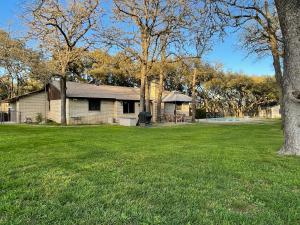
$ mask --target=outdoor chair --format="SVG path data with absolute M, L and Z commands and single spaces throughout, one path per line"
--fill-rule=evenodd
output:
M 176 122 L 184 122 L 185 115 L 183 114 L 177 114 L 176 117 Z
M 28 124 L 32 123 L 32 118 L 28 117 L 25 118 L 25 123 L 29 123 Z

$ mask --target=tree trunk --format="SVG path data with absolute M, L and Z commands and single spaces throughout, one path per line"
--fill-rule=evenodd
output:
M 65 73 L 60 79 L 60 88 L 61 104 L 61 125 L 66 125 L 66 78 Z
M 11 83 L 10 94 L 10 98 L 14 97 L 14 86 L 13 77 L 11 77 Z
M 192 123 L 194 123 L 196 118 L 196 79 L 197 71 L 198 70 L 194 69 L 192 80 L 192 106 L 191 104 L 192 110 Z
M 145 104 L 146 112 L 150 112 L 151 114 L 150 103 L 150 82 L 148 77 L 146 77 L 145 82 Z
M 141 78 L 140 76 L 141 81 L 140 90 L 140 112 L 144 112 L 145 110 L 145 84 L 146 70 L 146 66 L 144 65 L 142 65 L 141 74 Z
M 164 47 L 163 46 L 161 57 L 161 66 L 159 76 L 159 85 L 158 89 L 157 104 L 157 122 L 161 123 L 162 121 L 161 108 L 162 110 L 161 104 L 162 106 L 162 97 L 164 82 L 165 74 L 166 56 L 166 52 Z
M 280 94 L 279 99 L 279 101 L 281 109 L 282 126 L 282 130 L 284 127 L 284 120 L 285 116 L 284 111 L 283 97 L 282 82 L 283 76 L 282 72 L 282 68 L 281 64 L 280 57 L 278 49 L 278 44 L 276 39 L 275 36 L 271 35 L 270 41 L 271 43 L 271 49 L 273 60 L 273 65 L 275 72 L 275 76 L 279 89 Z
M 284 42 L 284 73 L 283 80 L 281 83 L 283 94 L 284 125 L 284 144 L 279 153 L 289 155 L 300 155 L 300 50 L 300 38 L 299 40 L 300 32 L 300 0 L 275 0 L 281 26 Z
M 19 88 L 20 84 L 18 76 L 17 75 L 16 82 L 17 80 L 16 87 L 16 96 L 19 96 Z
M 148 56 L 149 52 L 148 51 L 149 47 L 149 43 L 147 33 L 147 31 L 142 31 L 141 38 L 142 45 L 141 43 L 142 50 L 142 54 L 141 69 L 141 78 L 140 76 L 141 81 L 140 94 L 140 112 L 144 112 L 145 110 L 145 85 L 147 76 L 148 64 Z

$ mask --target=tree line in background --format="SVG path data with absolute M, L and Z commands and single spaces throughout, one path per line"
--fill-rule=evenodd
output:
M 278 104 L 279 100 L 279 90 L 273 77 L 250 77 L 241 73 L 223 72 L 221 66 L 213 66 L 202 62 L 197 59 L 188 58 L 188 59 L 175 58 L 171 61 L 167 61 L 164 71 L 163 85 L 163 89 L 168 91 L 177 90 L 192 96 L 192 90 L 194 84 L 196 91 L 197 107 L 212 115 L 220 114 L 241 117 L 245 115 L 249 115 L 253 116 L 257 115 L 259 107 Z M 31 49 L 26 48 L 24 42 L 12 38 L 5 31 L 1 31 L 1 35 L 0 46 L 6 45 L 1 55 L 6 56 L 3 61 L 4 75 L 1 80 L 1 98 L 5 99 L 41 89 L 45 84 L 45 77 L 52 75 L 49 73 L 52 62 L 48 62 Z M 78 82 L 92 83 L 98 85 L 110 85 L 134 87 L 140 87 L 139 77 L 140 65 L 127 56 L 122 52 L 112 55 L 99 49 L 91 51 L 85 51 L 83 55 L 73 62 L 67 80 Z M 148 76 L 149 81 L 158 80 L 161 74 L 161 62 L 154 62 Z M 196 79 L 193 84 L 193 75 L 196 74 Z M 193 65 L 197 65 L 196 70 Z M 150 86 L 150 81 L 146 83 Z
M 299 44 L 297 27 L 299 27 L 299 1 L 267 0 L 252 1 L 234 0 L 125 0 L 113 0 L 109 9 L 102 7 L 99 0 L 66 1 L 54 0 L 33 0 L 24 6 L 24 20 L 28 27 L 27 37 L 36 41 L 42 53 L 27 48 L 24 42 L 12 38 L 4 32 L 1 33 L 1 66 L 5 72 L 5 79 L 1 79 L 2 96 L 10 97 L 25 90 L 25 82 L 39 80 L 45 83 L 52 77 L 59 77 L 61 89 L 61 123 L 66 124 L 66 80 L 73 80 L 115 85 L 140 86 L 140 111 L 150 111 L 149 83 L 153 79 L 157 79 L 159 84 L 158 105 L 160 106 L 163 88 L 185 91 L 192 96 L 192 117 L 195 121 L 197 99 L 201 101 L 201 106 L 210 111 L 222 111 L 239 116 L 255 112 L 260 105 L 274 104 L 280 101 L 285 135 L 285 144 L 282 149 L 283 153 L 300 153 L 299 122 L 298 114 L 299 106 L 299 68 L 296 49 Z M 239 74 L 225 73 L 210 65 L 203 63 L 202 58 L 212 47 L 215 40 L 222 39 L 230 27 L 231 31 L 235 29 L 241 31 L 241 44 L 250 54 L 254 53 L 260 56 L 268 55 L 272 56 L 276 82 L 279 89 L 279 95 L 273 78 L 252 78 Z M 110 16 L 103 19 L 106 14 Z

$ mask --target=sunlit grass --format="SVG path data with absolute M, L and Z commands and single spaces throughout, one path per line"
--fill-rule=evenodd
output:
M 155 128 L 129 128 L 112 126 L 82 127 L 0 126 L 0 224 L 206 224 L 300 224 L 300 159 L 293 157 L 283 157 L 276 154 L 282 143 L 282 135 L 278 121 L 274 124 L 232 125 L 201 125 Z

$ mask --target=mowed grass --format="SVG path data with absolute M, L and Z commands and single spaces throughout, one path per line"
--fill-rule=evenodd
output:
M 153 128 L 130 128 L 113 126 L 71 127 L 23 126 L 0 126 L 0 224 L 156 224 L 264 224 L 268 225 L 285 224 L 300 224 L 300 158 L 278 156 L 277 152 L 283 141 L 279 123 L 269 124 L 225 125 L 199 125 Z

